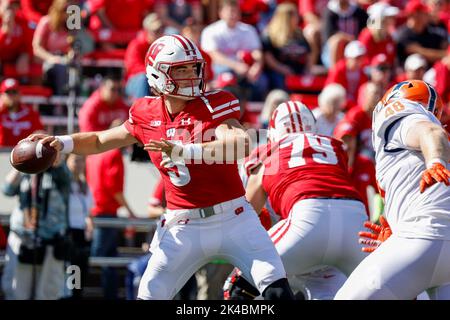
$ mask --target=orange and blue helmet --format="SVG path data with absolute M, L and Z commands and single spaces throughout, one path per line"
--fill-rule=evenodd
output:
M 392 100 L 401 98 L 406 99 L 417 102 L 421 105 L 427 110 L 431 112 L 440 120 L 442 115 L 443 109 L 443 103 L 441 99 L 434 88 L 429 84 L 424 81 L 420 80 L 408 80 L 397 83 L 393 86 L 386 92 L 381 101 L 384 106 L 388 104 Z

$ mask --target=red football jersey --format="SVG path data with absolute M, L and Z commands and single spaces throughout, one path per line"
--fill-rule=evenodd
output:
M 263 180 L 263 187 L 269 197 L 273 209 L 284 218 L 288 216 L 291 209 L 297 201 L 310 198 L 347 198 L 361 201 L 360 196 L 353 186 L 348 173 L 347 163 L 348 163 L 347 155 L 343 148 L 342 142 L 330 137 L 306 133 L 289 135 L 277 145 L 268 144 L 264 153 L 269 156 L 262 155 L 262 160 L 265 166 Z
M 151 140 L 158 140 L 162 138 L 174 141 L 180 141 L 184 144 L 189 143 L 200 143 L 215 140 L 214 131 L 217 126 L 229 118 L 239 119 L 240 113 L 240 108 L 238 99 L 230 93 L 223 91 L 213 91 L 189 101 L 183 111 L 171 116 L 165 107 L 162 98 L 147 97 L 136 100 L 130 110 L 129 119 L 124 123 L 127 130 L 143 144 L 147 143 Z M 163 179 L 166 192 L 167 205 L 168 209 L 179 209 L 202 208 L 243 196 L 245 192 L 238 171 L 236 163 L 209 163 L 202 160 L 196 160 L 189 163 L 176 163 L 170 169 L 159 166 L 164 156 L 159 152 L 148 152 L 153 163 L 159 170 Z

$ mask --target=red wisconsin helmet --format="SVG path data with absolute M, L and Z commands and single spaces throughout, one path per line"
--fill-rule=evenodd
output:
M 427 110 L 431 112 L 440 120 L 442 115 L 443 109 L 443 103 L 441 99 L 434 88 L 429 84 L 424 81 L 420 80 L 408 80 L 398 83 L 393 86 L 386 92 L 381 101 L 384 106 L 392 100 L 401 98 L 406 99 L 417 102 L 421 105 Z
M 281 103 L 273 112 L 269 125 L 268 139 L 273 142 L 279 141 L 288 134 L 293 133 L 307 132 L 314 133 L 317 131 L 316 124 L 316 120 L 311 110 L 302 103 L 298 101 L 286 101 L 288 102 Z
M 197 46 L 189 39 L 180 35 L 167 35 L 159 38 L 152 43 L 148 50 L 145 58 L 146 70 L 146 74 L 149 85 L 159 94 L 165 94 L 175 96 L 182 98 L 191 98 L 202 95 L 205 89 L 204 70 L 205 62 Z M 185 79 L 173 79 L 171 75 L 171 71 L 173 67 L 179 66 L 193 63 L 197 64 L 197 77 Z M 180 86 L 181 82 L 191 84 L 187 86 Z

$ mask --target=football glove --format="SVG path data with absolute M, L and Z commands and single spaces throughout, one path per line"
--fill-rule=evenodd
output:
M 371 231 L 363 231 L 359 232 L 359 243 L 365 245 L 362 247 L 362 251 L 365 252 L 370 253 L 374 251 L 385 241 L 392 235 L 391 229 L 387 221 L 384 216 L 380 216 L 379 220 L 380 226 L 367 220 L 364 224 L 364 228 L 365 227 Z
M 441 182 L 448 186 L 449 185 L 450 171 L 445 168 L 441 163 L 437 162 L 433 163 L 431 167 L 427 169 L 423 172 L 421 181 L 420 182 L 420 192 L 422 193 L 429 187 L 433 185 L 437 182 Z

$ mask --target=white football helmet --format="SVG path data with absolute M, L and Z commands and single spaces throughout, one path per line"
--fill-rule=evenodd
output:
M 204 72 L 204 68 L 205 62 L 197 46 L 192 41 L 185 37 L 180 35 L 170 35 L 161 37 L 153 42 L 149 48 L 145 58 L 146 70 L 146 74 L 149 85 L 160 95 L 170 95 L 189 99 L 203 94 L 205 89 Z M 197 63 L 197 77 L 186 79 L 173 79 L 171 76 L 171 71 L 173 67 L 192 63 Z M 183 84 L 181 88 L 180 83 L 181 80 Z M 185 83 L 191 83 L 187 87 Z
M 298 101 L 288 101 L 280 104 L 273 112 L 269 124 L 268 139 L 273 142 L 279 141 L 288 134 L 295 133 L 316 133 L 317 130 L 316 125 L 316 120 L 311 110 L 302 103 Z

